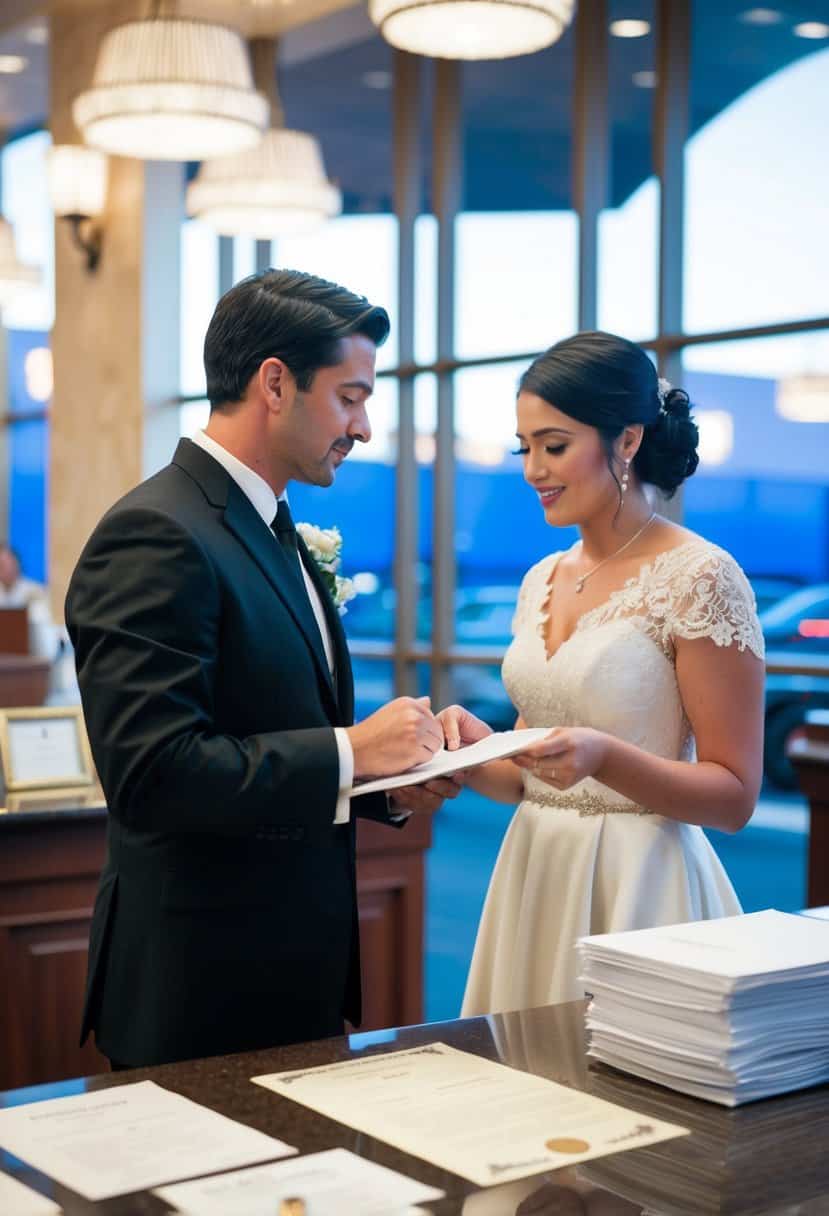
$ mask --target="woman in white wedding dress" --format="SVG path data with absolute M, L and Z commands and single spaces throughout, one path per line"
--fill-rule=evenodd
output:
M 500 849 L 480 924 L 462 1012 L 466 1017 L 582 998 L 576 942 L 581 936 L 740 913 L 739 901 L 702 828 L 738 831 L 753 812 L 761 781 L 764 680 L 763 642 L 750 586 L 736 562 L 725 551 L 654 513 L 643 487 L 651 483 L 670 495 L 696 467 L 698 436 L 684 391 L 664 386 L 642 349 L 610 334 L 583 333 L 559 343 L 535 361 L 521 379 L 516 425 L 525 474 L 551 527 L 578 525 L 582 537 L 571 549 L 544 557 L 524 577 L 503 670 L 504 684 L 519 713 L 517 727 L 551 727 L 550 736 L 515 760 L 496 761 L 468 773 L 467 784 L 499 802 L 520 803 Z M 473 741 L 490 729 L 456 705 L 441 712 L 448 748 Z

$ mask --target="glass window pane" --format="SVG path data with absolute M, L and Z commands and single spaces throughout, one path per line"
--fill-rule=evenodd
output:
M 206 388 L 203 359 L 204 337 L 219 296 L 218 237 L 211 228 L 197 220 L 188 220 L 181 227 L 181 281 L 180 388 L 183 395 L 203 394 Z
M 12 423 L 7 430 L 9 449 L 9 516 L 8 531 L 10 543 L 19 554 L 24 574 L 40 582 L 47 582 L 46 511 L 48 488 L 48 422 L 44 417 Z
M 341 13 L 313 24 L 312 31 L 300 29 L 285 35 L 281 45 L 280 84 L 287 125 L 313 134 L 320 140 L 327 177 L 339 186 L 343 199 L 343 215 L 302 236 L 280 236 L 275 243 L 275 265 L 308 271 L 339 283 L 387 309 L 393 321 L 391 336 L 378 353 L 378 368 L 390 368 L 397 362 L 396 306 L 397 224 L 393 214 L 391 131 L 392 50 L 367 21 L 344 39 Z
M 464 157 L 463 208 L 456 225 L 456 354 L 462 358 L 539 350 L 576 329 L 576 219 L 573 212 L 570 173 L 572 114 L 573 36 L 571 28 L 557 44 L 535 55 L 463 65 L 463 135 Z
M 685 354 L 685 384 L 696 407 L 701 433 L 702 465 L 684 489 L 686 525 L 733 553 L 751 580 L 760 611 L 768 655 L 786 662 L 808 663 L 812 656 L 829 654 L 829 415 L 829 332 L 689 347 Z M 829 708 L 829 679 L 819 676 L 805 678 L 769 672 L 766 682 L 765 775 L 774 787 L 795 791 L 797 780 L 786 755 L 788 743 L 810 709 Z
M 397 288 L 397 222 L 394 216 L 386 214 L 371 215 L 344 215 L 307 234 L 282 237 L 274 244 L 279 266 L 299 269 L 335 282 L 368 298 L 371 303 L 383 306 L 393 319 L 396 312 Z M 394 322 L 388 339 L 378 352 L 377 362 L 378 370 L 396 365 L 398 341 L 396 327 Z
M 394 698 L 394 667 L 391 661 L 352 656 L 355 697 L 355 721 L 360 721 Z
M 2 215 L 12 225 L 18 259 L 25 264 L 35 267 L 40 273 L 39 283 L 22 291 L 3 308 L 3 323 L 6 328 L 41 330 L 51 329 L 54 321 L 54 221 L 48 188 L 47 157 L 52 138 L 47 131 L 40 131 L 8 143 L 2 150 Z
M 608 104 L 610 151 L 608 204 L 599 217 L 599 327 L 639 341 L 651 338 L 657 331 L 657 308 L 659 195 L 652 163 L 652 138 L 655 54 L 654 7 L 652 0 L 644 0 L 636 6 L 636 17 L 650 27 L 641 37 L 608 37 Z M 611 26 L 615 20 L 630 17 L 629 5 L 616 0 L 609 7 Z
M 350 638 L 392 639 L 394 633 L 393 560 L 395 510 L 395 471 L 398 385 L 394 379 L 380 378 L 369 409 L 374 434 L 368 445 L 356 444 L 351 454 L 337 472 L 335 483 L 329 487 L 318 487 L 291 482 L 289 491 L 293 516 L 299 522 L 308 522 L 323 528 L 337 527 L 343 538 L 341 575 L 355 580 L 358 595 L 348 606 L 343 618 L 346 631 Z
M 825 148 L 825 118 L 829 104 L 829 41 L 792 36 L 795 18 L 787 13 L 774 23 L 751 21 L 749 5 L 723 5 L 721 0 L 695 0 L 693 11 L 691 133 L 686 152 L 685 327 L 690 332 L 704 332 L 827 314 L 829 243 L 826 239 L 826 211 L 829 194 L 829 158 L 817 150 Z M 814 16 L 826 20 L 825 6 L 812 6 Z
M 506 646 L 510 640 L 512 615 L 519 585 L 526 571 L 544 555 L 570 545 L 576 538 L 575 529 L 551 529 L 545 520 L 536 495 L 524 481 L 521 459 L 515 455 L 515 403 L 518 380 L 527 363 L 522 361 L 503 365 L 464 369 L 455 375 L 456 409 L 456 519 L 455 548 L 457 559 L 456 641 L 472 647 Z

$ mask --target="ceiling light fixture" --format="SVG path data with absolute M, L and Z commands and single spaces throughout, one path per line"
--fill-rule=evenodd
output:
M 24 71 L 28 65 L 29 61 L 26 57 L 14 54 L 0 54 L 0 73 L 5 74 L 18 74 Z
M 340 212 L 342 203 L 340 191 L 326 179 L 321 149 L 315 137 L 308 133 L 286 129 L 276 81 L 276 40 L 256 39 L 250 43 L 258 87 L 271 106 L 271 125 L 255 148 L 203 162 L 195 179 L 187 189 L 187 213 L 202 220 L 223 235 L 245 235 L 268 240 L 278 236 L 306 232 Z
M 91 88 L 81 93 L 73 102 L 73 117 L 87 144 L 106 152 L 145 159 L 195 160 L 234 152 L 257 143 L 267 122 L 268 101 L 255 91 L 245 42 L 236 30 L 208 22 L 159 15 L 157 3 L 153 17 L 130 21 L 109 31 L 101 40 Z
M 816 40 L 829 38 L 829 24 L 811 21 L 813 22 L 803 22 L 793 27 L 793 32 L 797 37 Z
M 656 72 L 652 70 L 644 70 L 633 73 L 632 80 L 636 87 L 650 89 L 655 88 L 658 80 Z
M 651 27 L 650 23 L 646 20 L 634 19 L 620 19 L 612 22 L 609 27 L 609 31 L 612 36 L 631 39 L 642 37 L 650 33 Z
M 391 88 L 393 81 L 392 73 L 387 70 L 380 69 L 367 71 L 362 75 L 361 80 L 364 86 L 377 90 L 385 90 Z
M 759 26 L 773 26 L 781 23 L 783 19 L 782 13 L 776 10 L 765 8 L 754 8 L 740 13 L 738 19 L 745 24 Z
M 36 22 L 25 29 L 24 36 L 25 40 L 32 45 L 45 45 L 49 39 L 49 30 L 48 25 L 44 22 Z
M 369 15 L 385 39 L 398 49 L 436 58 L 471 60 L 501 59 L 539 51 L 557 41 L 572 22 L 575 0 L 369 0 Z
M 777 413 L 787 421 L 813 423 L 829 423 L 829 375 L 813 374 L 804 374 L 783 379 L 777 384 L 775 405 Z

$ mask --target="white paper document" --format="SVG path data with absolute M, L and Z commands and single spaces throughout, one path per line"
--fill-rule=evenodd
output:
M 636 970 L 641 978 L 671 976 L 676 981 L 702 990 L 730 993 L 778 983 L 787 984 L 802 978 L 821 978 L 829 976 L 829 923 L 771 909 L 759 912 L 691 923 L 591 936 L 581 939 L 582 949 L 599 964 Z
M 685 1134 L 684 1128 L 654 1120 L 553 1082 L 436 1042 L 406 1051 L 382 1054 L 305 1070 L 255 1077 L 253 1082 L 482 1186 L 488 1186 Z
M 0 1146 L 80 1195 L 95 1200 L 146 1189 L 165 1182 L 269 1160 L 295 1153 L 296 1149 L 146 1080 L 74 1096 L 27 1104 L 0 1111 Z
M 429 760 L 401 774 L 381 778 L 353 786 L 349 793 L 350 797 L 418 784 L 465 769 L 475 767 L 493 760 L 507 758 L 524 750 L 548 736 L 551 728 L 528 728 L 514 731 L 495 732 L 479 741 L 453 751 L 442 749 Z
M 62 1209 L 57 1203 L 35 1191 L 9 1175 L 0 1173 L 0 1212 L 5 1216 L 60 1216 Z
M 178 1211 L 191 1216 L 274 1216 L 282 1200 L 292 1197 L 304 1199 L 306 1216 L 387 1216 L 391 1213 L 405 1213 L 412 1205 L 442 1198 L 444 1191 L 425 1186 L 381 1165 L 368 1161 L 341 1147 L 284 1161 L 157 1189 L 155 1193 Z
M 581 942 L 583 982 L 593 998 L 588 1011 L 589 1055 L 603 1062 L 695 1096 L 729 1106 L 829 1081 L 829 1022 L 825 1016 L 829 991 L 829 924 L 820 920 L 770 910 L 709 921 L 587 937 Z

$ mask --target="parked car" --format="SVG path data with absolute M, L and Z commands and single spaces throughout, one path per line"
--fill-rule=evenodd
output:
M 796 789 L 796 775 L 786 753 L 789 745 L 803 730 L 806 715 L 811 710 L 829 708 L 829 670 L 824 674 L 767 674 L 766 685 L 764 766 L 769 781 L 783 789 Z M 802 588 L 786 596 L 760 615 L 768 657 L 808 661 L 813 657 L 819 662 L 829 655 L 829 584 L 823 583 Z

